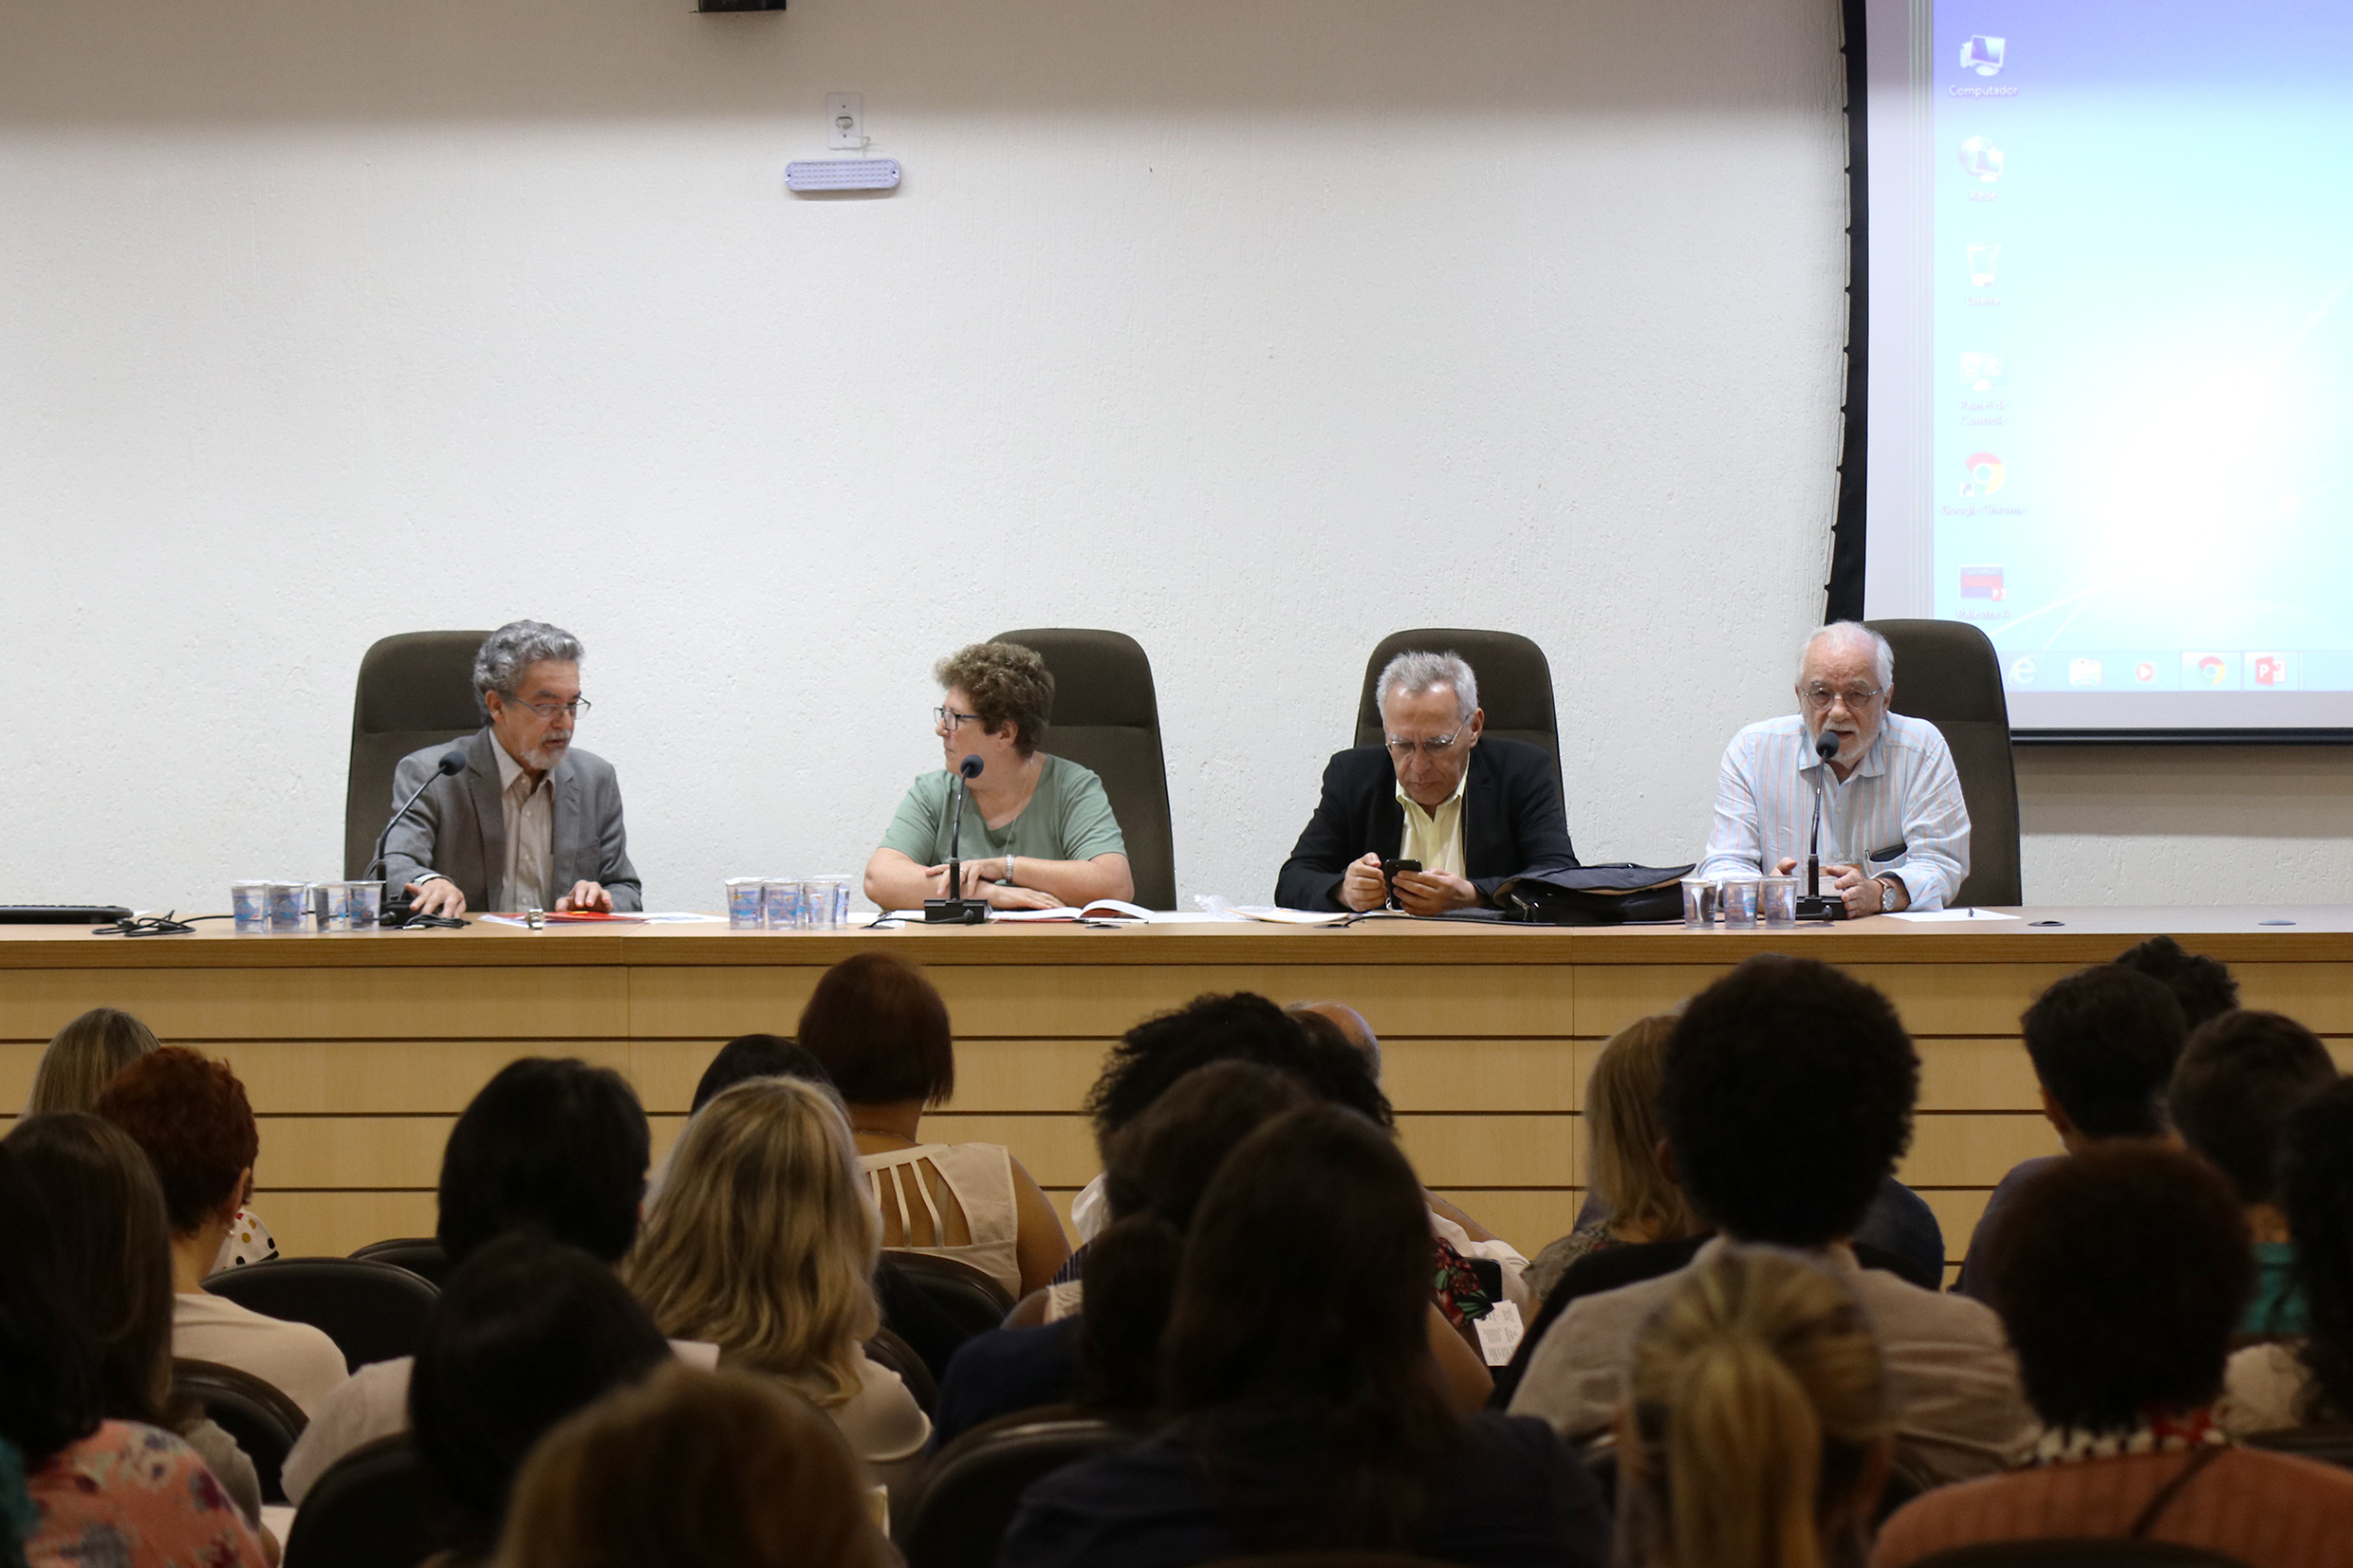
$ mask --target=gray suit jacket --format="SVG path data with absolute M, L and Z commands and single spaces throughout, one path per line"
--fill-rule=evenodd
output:
M 503 885 L 506 853 L 504 815 L 495 739 L 488 726 L 462 742 L 471 765 L 464 773 L 435 778 L 435 766 L 447 744 L 423 748 L 401 759 L 394 773 L 394 807 L 429 776 L 433 783 L 390 834 L 384 874 L 388 895 L 427 870 L 435 871 L 456 884 L 472 912 L 505 911 L 511 906 Z M 621 797 L 612 765 L 574 747 L 552 771 L 552 893 L 559 897 L 580 879 L 599 882 L 610 892 L 617 912 L 642 909 L 641 883 L 627 856 Z

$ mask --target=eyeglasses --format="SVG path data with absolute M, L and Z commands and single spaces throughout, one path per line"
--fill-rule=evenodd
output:
M 973 713 L 958 712 L 943 705 L 933 710 L 936 726 L 952 729 L 959 728 L 964 722 L 980 722 L 982 716 Z
M 1435 760 L 1446 757 L 1462 737 L 1463 731 L 1459 730 L 1454 733 L 1425 740 L 1414 740 L 1384 737 L 1384 745 L 1395 759 L 1402 760 L 1417 753 Z
M 529 710 L 543 720 L 551 720 L 560 713 L 574 717 L 590 710 L 593 705 L 584 697 L 567 703 L 530 703 L 509 697 L 504 700 L 509 707 Z
M 1842 702 L 1851 710 L 1861 710 L 1878 700 L 1884 692 L 1878 688 L 1837 690 L 1817 684 L 1801 689 L 1801 695 L 1807 708 L 1825 711 L 1836 703 Z

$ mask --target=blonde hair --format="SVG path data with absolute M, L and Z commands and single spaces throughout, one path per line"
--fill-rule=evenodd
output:
M 778 1376 L 821 1408 L 838 1408 L 861 1388 L 862 1345 L 880 1325 L 871 1281 L 879 1258 L 880 1224 L 843 1115 L 825 1090 L 796 1079 L 768 1078 L 739 1082 L 709 1102 L 684 1131 L 623 1277 L 666 1337 L 716 1341 L 726 1361 Z
M 1653 1015 L 1627 1025 L 1606 1042 L 1589 1075 L 1584 1110 L 1588 1138 L 1587 1181 L 1616 1227 L 1640 1232 L 1648 1240 L 1668 1240 L 1695 1233 L 1702 1227 L 1684 1194 L 1660 1167 L 1657 1152 L 1665 1135 L 1660 1108 L 1666 1046 L 1676 1022 L 1672 1015 Z
M 566 1418 L 536 1446 L 517 1475 L 495 1568 L 696 1568 L 724 1563 L 732 1568 L 880 1568 L 897 1561 L 865 1507 L 867 1489 L 855 1459 L 831 1422 L 771 1382 L 741 1373 L 704 1373 L 672 1362 L 637 1386 L 609 1395 Z
M 100 1007 L 88 1010 L 67 1023 L 53 1035 L 39 1063 L 24 1114 L 27 1117 L 51 1112 L 92 1111 L 101 1093 L 121 1068 L 139 1057 L 160 1048 L 160 1042 L 140 1020 L 117 1008 Z
M 1633 1442 L 1620 1459 L 1636 1559 L 1680 1568 L 1824 1568 L 1823 1518 L 1836 1503 L 1853 1493 L 1891 1428 L 1881 1349 L 1858 1304 L 1843 1285 L 1802 1256 L 1773 1248 L 1727 1246 L 1693 1270 L 1645 1326 L 1635 1347 L 1628 1391 Z

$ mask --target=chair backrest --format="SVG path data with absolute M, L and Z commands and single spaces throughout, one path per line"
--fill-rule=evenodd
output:
M 1102 1418 L 1072 1416 L 996 1424 L 963 1434 L 938 1453 L 910 1505 L 899 1513 L 893 1534 L 909 1568 L 992 1568 L 1023 1491 L 1040 1478 L 1068 1465 L 1138 1440 L 1135 1429 Z
M 1317 1550 L 1219 1559 L 1205 1564 L 1203 1568 L 1442 1568 L 1446 1560 L 1416 1555 L 1365 1550 Z
M 2249 1445 L 2297 1455 L 2344 1467 L 2353 1468 L 2353 1425 L 2322 1425 L 2282 1429 L 2251 1434 L 2244 1439 Z
M 2018 802 L 2009 721 L 1998 656 L 1984 632 L 1970 623 L 1936 619 L 1886 619 L 1864 623 L 1887 639 L 1897 658 L 1891 711 L 1935 723 L 1952 751 L 1971 821 L 1971 872 L 1952 899 L 1954 907 L 2022 904 Z
M 254 1465 L 264 1503 L 284 1503 L 283 1468 L 290 1449 L 306 1426 L 306 1416 L 287 1394 L 256 1375 L 234 1367 L 198 1359 L 173 1358 L 173 1403 L 193 1402 L 235 1441 Z
M 377 1439 L 348 1452 L 327 1468 L 308 1489 L 285 1543 L 284 1568 L 417 1568 L 440 1546 L 431 1522 L 447 1506 L 440 1490 L 421 1465 L 409 1433 L 402 1432 Z
M 938 1393 L 937 1384 L 927 1364 L 909 1343 L 885 1325 L 862 1346 L 869 1359 L 898 1374 L 919 1408 L 928 1414 L 936 1408 Z
M 269 1317 L 310 1324 L 324 1332 L 343 1354 L 349 1368 L 416 1354 L 427 1317 L 440 1295 L 437 1286 L 405 1268 L 373 1261 L 333 1258 L 280 1259 L 219 1271 L 204 1281 L 206 1291 Z
M 1913 1568 L 2245 1568 L 2237 1559 L 2209 1549 L 2150 1539 L 2068 1537 L 1992 1541 L 1953 1548 L 1918 1559 Z
M 1516 633 L 1455 628 L 1424 628 L 1393 633 L 1375 647 L 1366 664 L 1352 746 L 1378 745 L 1384 739 L 1377 688 L 1380 672 L 1395 655 L 1407 652 L 1455 653 L 1469 664 L 1477 681 L 1480 706 L 1486 715 L 1485 736 L 1520 741 L 1538 747 L 1552 759 L 1557 786 L 1560 782 L 1560 751 L 1553 685 L 1547 657 L 1536 642 Z
M 1124 839 L 1135 885 L 1135 901 L 1150 909 L 1174 909 L 1176 902 L 1172 824 L 1156 688 L 1147 655 L 1134 638 L 1117 631 L 1066 628 L 1034 628 L 999 633 L 992 640 L 1027 646 L 1041 655 L 1055 682 L 1055 700 L 1045 748 L 1099 774 Z
M 351 1259 L 381 1263 L 403 1268 L 423 1278 L 437 1287 L 444 1284 L 453 1265 L 440 1242 L 433 1237 L 389 1239 L 366 1245 L 350 1254 Z
M 399 759 L 410 752 L 472 733 L 485 722 L 477 706 L 472 677 L 472 662 L 489 631 L 434 631 L 400 634 L 379 640 L 363 655 L 356 685 L 346 797 L 345 877 L 361 877 L 372 858 L 375 840 L 392 811 L 393 773 Z
M 920 1356 L 936 1380 L 944 1378 L 948 1358 L 968 1339 L 1001 1325 L 1013 1303 L 1002 1286 L 987 1273 L 958 1259 L 919 1251 L 885 1249 L 877 1267 L 877 1292 L 885 1326 L 902 1338 Z

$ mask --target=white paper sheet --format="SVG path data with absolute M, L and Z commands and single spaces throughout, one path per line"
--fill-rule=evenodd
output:
M 1893 913 L 1890 918 L 1915 923 L 2016 921 L 2021 916 L 1987 910 L 1965 907 L 1961 908 L 1920 912 L 1908 911 Z

